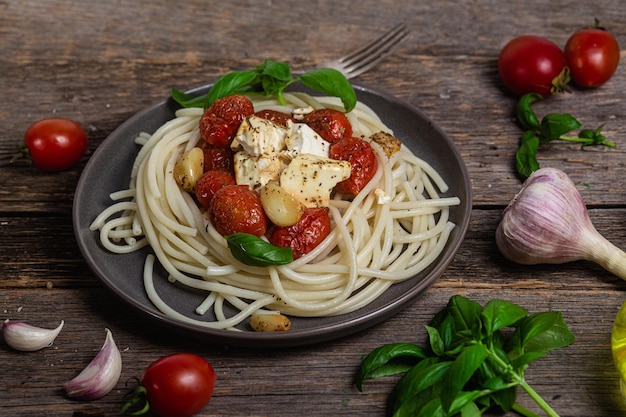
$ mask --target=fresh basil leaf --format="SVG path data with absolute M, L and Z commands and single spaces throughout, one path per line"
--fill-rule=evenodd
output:
M 498 330 L 505 327 L 511 326 L 519 320 L 527 316 L 528 312 L 527 310 L 513 303 L 506 301 L 495 299 L 489 301 L 483 308 L 482 314 L 484 327 L 487 335 L 491 335 Z
M 496 404 L 505 412 L 510 411 L 513 407 L 515 403 L 517 396 L 517 391 L 515 386 L 504 389 L 498 389 L 493 391 L 490 395 L 491 400 Z
M 521 345 L 525 352 L 545 352 L 567 346 L 574 342 L 575 338 L 564 321 L 561 312 L 544 312 L 536 313 L 529 316 L 520 324 L 521 334 L 522 334 Z
M 317 91 L 332 96 L 340 98 L 347 113 L 353 110 L 356 105 L 357 99 L 356 94 L 350 82 L 340 71 L 330 68 L 322 68 L 302 74 L 298 78 L 304 85 Z
M 198 107 L 203 107 L 205 103 L 206 99 L 204 95 L 199 96 L 185 93 L 174 88 L 171 88 L 171 94 L 172 98 L 180 105 L 185 108 Z
M 269 77 L 285 82 L 291 81 L 292 79 L 291 71 L 288 63 L 284 62 L 279 62 L 267 59 L 262 65 L 257 67 L 257 69 L 261 75 Z
M 408 343 L 394 343 L 381 346 L 373 350 L 362 362 L 356 378 L 356 385 L 359 391 L 362 391 L 362 384 L 365 380 L 402 373 L 407 371 L 415 365 L 418 361 L 427 357 L 425 350 L 421 347 Z
M 437 358 L 428 358 L 423 360 L 402 376 L 390 394 L 388 400 L 388 408 L 391 412 L 388 414 L 393 414 L 405 401 L 409 401 L 412 397 L 424 390 L 443 380 L 444 377 L 452 363 L 451 361 L 441 362 L 436 362 Z
M 582 125 L 579 121 L 569 114 L 553 114 L 555 113 L 546 115 L 542 120 L 540 129 L 541 133 L 540 141 L 544 143 L 559 139 L 563 135 L 567 134 L 569 132 L 580 128 Z
M 535 360 L 547 355 L 545 351 L 536 351 L 532 352 L 525 353 L 517 357 L 511 357 L 511 364 L 515 369 L 522 370 L 526 368 L 526 366 Z M 514 356 L 514 353 L 511 354 Z
M 251 234 L 243 233 L 236 233 L 224 237 L 233 256 L 238 260 L 246 265 L 257 266 L 283 265 L 293 262 L 293 253 L 291 248 L 275 246 L 258 237 Z
M 450 298 L 447 307 L 447 309 L 453 317 L 457 332 L 460 332 L 464 330 L 469 330 L 474 337 L 479 337 L 482 325 L 480 318 L 482 307 L 479 303 L 459 295 L 455 295 Z
M 444 411 L 449 412 L 454 401 L 459 393 L 485 360 L 488 356 L 488 352 L 486 348 L 483 344 L 477 343 L 466 348 L 456 357 L 445 376 L 442 384 L 442 403 Z
M 432 327 L 427 325 L 425 327 L 429 336 L 429 341 L 432 352 L 437 356 L 443 356 L 445 352 L 445 346 L 442 338 L 437 328 Z
M 219 78 L 212 86 L 207 94 L 205 104 L 205 108 L 207 108 L 216 100 L 238 92 L 243 89 L 254 85 L 259 76 L 258 71 L 254 70 L 249 71 L 237 71 L 229 73 Z
M 516 111 L 517 120 L 524 130 L 536 130 L 540 129 L 540 124 L 538 119 L 534 111 L 531 106 L 534 102 L 542 100 L 542 96 L 536 93 L 530 93 L 525 95 L 520 98 L 517 104 Z
M 532 173 L 540 168 L 540 166 L 536 158 L 536 156 L 539 146 L 540 141 L 539 138 L 534 131 L 528 130 L 523 135 L 520 146 L 516 153 L 516 171 L 524 178 L 529 177 Z

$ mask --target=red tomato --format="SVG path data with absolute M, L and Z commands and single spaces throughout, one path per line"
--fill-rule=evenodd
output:
M 252 102 L 246 97 L 242 95 L 231 95 L 216 100 L 203 114 L 200 120 L 200 132 L 205 141 L 216 147 L 228 147 L 232 139 L 236 133 L 241 123 L 244 118 L 253 114 L 254 110 Z
M 157 360 L 147 367 L 142 377 L 142 385 L 145 389 L 148 403 L 151 411 L 160 417 L 189 417 L 196 413 L 206 406 L 212 396 L 217 377 L 213 367 L 203 358 L 194 354 L 183 353 L 166 356 Z
M 610 79 L 618 67 L 620 52 L 619 46 L 615 38 L 608 32 L 599 28 L 589 28 L 580 30 L 574 33 L 568 40 L 565 47 L 565 54 L 570 70 L 570 75 L 574 83 L 583 87 L 596 87 L 602 85 Z
M 61 118 L 48 118 L 36 122 L 29 127 L 25 133 L 24 144 L 28 156 L 36 168 L 45 171 L 59 171 L 68 169 L 77 164 L 86 152 L 88 144 L 88 138 L 84 129 L 74 121 Z
M 266 232 L 268 220 L 261 203 L 258 193 L 249 189 L 247 185 L 226 185 L 216 191 L 211 200 L 208 208 L 210 220 L 218 232 L 224 236 L 236 233 L 248 233 L 257 236 L 261 236 Z
M 236 184 L 235 178 L 230 172 L 223 170 L 210 170 L 205 172 L 196 183 L 195 188 L 195 194 L 198 201 L 203 207 L 208 208 L 211 200 L 215 193 L 221 188 L 226 185 L 232 185 Z
M 234 164 L 233 159 L 234 153 L 230 147 L 220 148 L 221 147 L 216 147 L 206 142 L 201 145 L 204 155 L 204 171 L 222 169 L 230 172 L 234 172 Z
M 343 138 L 352 136 L 352 127 L 347 117 L 341 111 L 325 108 L 315 110 L 304 117 L 303 122 L 305 123 L 325 140 L 328 142 L 333 143 Z
M 523 95 L 529 93 L 537 93 L 545 97 L 562 91 L 567 83 L 567 63 L 564 53 L 555 43 L 542 37 L 526 35 L 515 38 L 508 42 L 501 51 L 498 60 L 498 68 L 500 76 L 505 86 L 517 95 Z
M 351 173 L 349 178 L 336 185 L 335 190 L 342 193 L 355 195 L 362 190 L 375 174 L 378 166 L 376 155 L 369 143 L 362 139 L 354 137 L 347 137 L 335 143 L 330 146 L 329 157 L 333 159 L 350 161 L 351 167 Z
M 260 110 L 254 114 L 259 117 L 264 119 L 269 120 L 281 126 L 286 127 L 288 121 L 295 122 L 291 115 L 286 113 L 269 109 L 264 110 Z
M 276 246 L 287 247 L 291 247 L 293 252 L 294 259 L 297 259 L 313 250 L 316 247 L 327 237 L 330 232 L 331 224 L 327 208 L 308 208 L 304 212 L 299 221 L 294 225 L 282 227 L 277 226 L 273 226 L 268 233 L 268 238 L 269 242 Z

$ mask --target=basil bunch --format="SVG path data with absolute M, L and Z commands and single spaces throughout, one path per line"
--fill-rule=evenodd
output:
M 547 114 L 540 122 L 530 105 L 542 99 L 542 95 L 531 93 L 521 97 L 517 104 L 516 111 L 518 122 L 525 131 L 521 139 L 519 148 L 516 154 L 516 170 L 523 178 L 527 178 L 531 173 L 540 168 L 536 155 L 540 144 L 546 144 L 555 140 L 561 140 L 579 143 L 583 146 L 602 145 L 609 147 L 616 147 L 615 143 L 606 140 L 605 136 L 601 134 L 603 125 L 594 130 L 588 129 L 581 130 L 577 137 L 566 136 L 569 132 L 581 128 L 582 124 L 575 118 L 569 114 Z
M 340 71 L 330 68 L 322 68 L 307 72 L 298 76 L 293 76 L 288 63 L 266 60 L 263 64 L 251 70 L 231 72 L 219 78 L 211 88 L 206 95 L 196 96 L 184 93 L 174 88 L 171 90 L 172 98 L 184 107 L 201 107 L 208 108 L 215 100 L 232 94 L 250 92 L 261 92 L 266 95 L 275 96 L 284 104 L 282 94 L 288 86 L 298 81 L 316 91 L 332 96 L 340 98 L 347 113 L 355 107 L 357 100 L 355 91 L 349 81 Z
M 356 386 L 361 391 L 364 380 L 403 373 L 388 398 L 387 415 L 397 417 L 439 416 L 446 417 L 460 414 L 464 417 L 475 417 L 496 406 L 504 411 L 514 410 L 525 417 L 537 415 L 515 403 L 517 386 L 521 386 L 547 414 L 554 417 L 558 416 L 550 407 L 525 381 L 524 372 L 531 362 L 545 355 L 548 351 L 569 345 L 574 342 L 574 337 L 559 312 L 544 312 L 528 315 L 527 310 L 513 303 L 500 300 L 491 300 L 483 307 L 478 303 L 456 294 L 449 301 L 447 307 L 438 313 L 426 328 L 429 338 L 429 347 L 425 348 L 409 343 L 395 343 L 381 346 L 370 353 L 362 362 L 356 378 Z M 514 328 L 512 332 L 505 333 L 500 330 L 509 327 Z

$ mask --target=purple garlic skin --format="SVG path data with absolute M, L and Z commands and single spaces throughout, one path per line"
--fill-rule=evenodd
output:
M 504 211 L 502 220 L 496 230 L 496 242 L 499 249 L 506 258 L 517 263 L 529 265 L 542 263 L 559 264 L 583 259 L 592 260 L 593 247 L 599 238 L 604 241 L 592 224 L 582 197 L 569 177 L 562 171 L 552 168 L 543 168 L 534 172 L 524 183 L 521 189 Z

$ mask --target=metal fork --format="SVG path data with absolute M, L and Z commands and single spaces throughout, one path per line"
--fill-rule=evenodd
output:
M 373 41 L 350 53 L 338 59 L 321 63 L 316 67 L 321 68 L 333 68 L 343 73 L 348 79 L 353 78 L 363 73 L 376 65 L 391 53 L 400 42 L 410 33 L 404 24 L 400 24 Z

